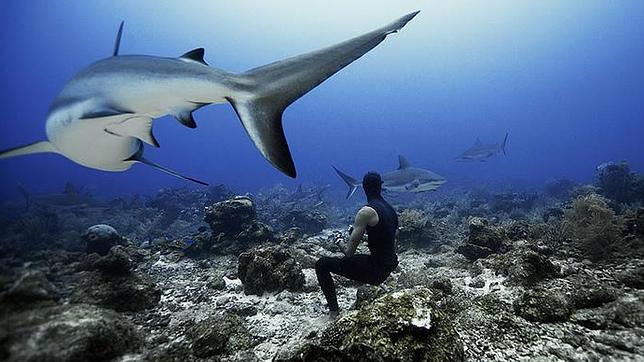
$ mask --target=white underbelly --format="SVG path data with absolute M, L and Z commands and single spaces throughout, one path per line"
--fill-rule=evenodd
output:
M 134 162 L 125 160 L 137 152 L 141 144 L 139 140 L 133 137 L 118 136 L 105 132 L 106 123 L 118 122 L 118 120 L 94 119 L 96 120 L 74 121 L 64 127 L 58 127 L 48 134 L 49 139 L 59 152 L 71 160 L 86 167 L 107 171 L 124 171 L 130 168 Z

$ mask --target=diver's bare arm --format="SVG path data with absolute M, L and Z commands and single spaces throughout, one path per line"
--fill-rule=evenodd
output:
M 355 252 L 362 239 L 367 226 L 370 225 L 372 226 L 378 223 L 378 216 L 376 212 L 373 208 L 369 207 L 364 207 L 359 210 L 355 218 L 353 230 L 351 234 L 345 254 L 347 256 L 352 256 Z

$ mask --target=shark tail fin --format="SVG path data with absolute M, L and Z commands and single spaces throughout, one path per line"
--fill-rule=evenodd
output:
M 508 136 L 509 134 L 506 132 L 504 139 L 501 145 L 501 149 L 502 149 L 504 155 L 506 155 L 506 147 Z
M 296 177 L 296 169 L 283 131 L 282 114 L 289 105 L 342 69 L 378 45 L 390 34 L 397 32 L 419 12 L 413 12 L 381 28 L 332 46 L 258 67 L 236 76 L 239 83 L 239 91 L 225 98 L 235 110 L 249 136 L 264 157 L 275 167 L 290 177 Z
M 0 159 L 5 158 L 15 157 L 24 155 L 40 153 L 59 153 L 50 142 L 46 141 L 41 141 L 33 143 L 4 150 L 0 151 Z
M 361 183 L 352 177 L 346 174 L 338 169 L 334 166 L 332 166 L 336 172 L 348 186 L 349 188 L 346 198 L 347 199 L 349 199 L 356 191 L 361 185 Z

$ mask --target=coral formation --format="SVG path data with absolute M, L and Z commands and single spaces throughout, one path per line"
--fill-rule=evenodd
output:
M 256 245 L 272 241 L 274 237 L 269 227 L 256 219 L 256 212 L 255 205 L 249 197 L 239 196 L 231 199 L 216 203 L 206 208 L 204 220 L 211 227 L 213 235 L 212 251 L 222 254 L 238 254 Z
M 432 234 L 432 225 L 428 217 L 423 211 L 415 209 L 404 209 L 399 215 L 399 228 L 397 234 L 397 248 L 401 251 L 414 247 L 421 248 L 430 246 L 432 241 L 434 238 Z
M 341 360 L 386 360 L 409 361 L 427 360 L 444 361 L 458 361 L 464 359 L 463 346 L 458 335 L 451 325 L 448 317 L 444 315 L 432 299 L 432 291 L 425 289 L 399 291 L 384 295 L 355 313 L 342 317 L 331 325 L 322 333 L 320 346 L 307 346 L 299 354 L 301 360 L 311 360 L 328 355 Z
M 251 294 L 261 295 L 265 292 L 278 292 L 282 290 L 301 291 L 304 286 L 304 275 L 301 267 L 294 257 L 293 252 L 287 248 L 279 246 L 267 246 L 254 249 L 243 253 L 239 256 L 238 269 L 238 276 L 244 286 L 244 293 Z
M 508 251 L 507 240 L 505 229 L 489 225 L 488 220 L 482 218 L 474 217 L 469 222 L 469 236 L 467 241 L 458 248 L 458 252 L 462 254 L 470 260 L 474 260 L 487 257 L 489 255 L 496 253 L 502 253 Z
M 572 239 L 580 242 L 580 246 L 587 255 L 594 259 L 599 259 L 608 255 L 612 251 L 614 246 L 621 240 L 620 226 L 615 216 L 615 212 L 609 207 L 608 200 L 597 194 L 590 194 L 590 195 L 577 198 L 572 202 L 571 209 L 565 210 L 565 221 L 562 226 L 565 234 Z

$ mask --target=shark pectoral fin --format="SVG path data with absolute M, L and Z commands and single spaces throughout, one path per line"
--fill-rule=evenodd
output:
M 228 97 L 225 97 L 233 107 L 246 131 L 249 136 L 262 155 L 275 167 L 289 176 L 295 178 L 296 174 L 295 166 L 283 131 L 282 120 L 282 114 L 285 107 L 278 98 L 269 97 L 239 102 Z
M 163 172 L 179 178 L 197 183 L 203 185 L 208 186 L 208 183 L 186 176 L 182 175 L 177 172 L 162 166 L 143 157 L 142 153 L 143 147 L 135 154 L 129 158 L 124 161 L 133 161 L 142 163 L 155 168 Z
M 50 142 L 46 141 L 40 141 L 42 142 L 37 142 L 26 145 L 16 147 L 0 151 L 0 159 L 13 157 L 31 154 L 42 153 L 59 153 Z
M 114 135 L 128 137 L 134 137 L 155 147 L 159 147 L 159 144 L 152 132 L 152 119 L 145 117 L 133 117 L 118 123 L 110 124 L 105 127 L 106 132 Z

